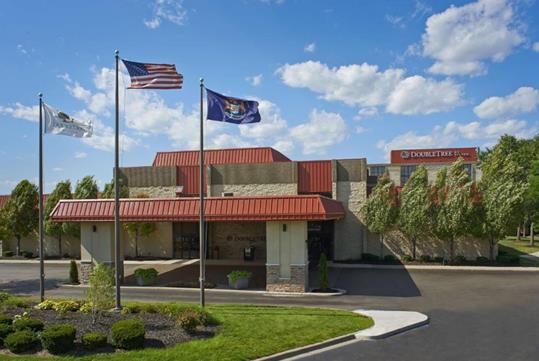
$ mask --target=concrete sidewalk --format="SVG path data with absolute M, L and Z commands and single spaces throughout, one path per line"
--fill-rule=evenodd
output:
M 499 271 L 522 272 L 539 272 L 539 267 L 514 267 L 492 266 L 467 266 L 465 265 L 461 266 L 439 265 L 413 265 L 399 264 L 391 265 L 377 264 L 345 263 L 337 263 L 331 262 L 327 265 L 331 268 L 354 269 L 378 269 L 401 270 L 432 270 L 455 271 Z

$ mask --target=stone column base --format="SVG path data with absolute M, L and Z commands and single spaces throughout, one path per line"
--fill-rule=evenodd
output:
M 295 292 L 300 293 L 308 291 L 308 269 L 307 265 L 291 265 L 291 278 L 279 278 L 280 270 L 280 265 L 266 265 L 266 290 L 269 292 Z
M 91 273 L 93 268 L 93 263 L 90 261 L 81 261 L 79 265 L 79 280 L 81 284 L 87 284 Z

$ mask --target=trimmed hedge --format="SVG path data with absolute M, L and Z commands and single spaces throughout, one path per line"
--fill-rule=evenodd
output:
M 40 335 L 42 346 L 52 354 L 59 354 L 67 352 L 73 348 L 76 334 L 76 330 L 74 326 L 67 324 L 60 324 L 51 326 L 44 330 Z
M 20 331 L 9 334 L 4 340 L 4 344 L 11 352 L 16 353 L 20 353 L 28 351 L 35 350 L 39 345 L 39 340 L 36 334 L 32 331 L 24 330 L 25 331 Z
M 4 342 L 4 340 L 7 336 L 13 332 L 13 329 L 11 325 L 0 323 L 0 347 L 3 346 Z
M 420 258 L 420 262 L 421 262 L 425 263 L 430 262 L 432 261 L 432 257 L 429 255 L 421 255 Z
M 44 324 L 41 320 L 33 318 L 20 318 L 22 319 L 15 320 L 13 323 L 13 327 L 15 331 L 22 331 L 26 330 L 36 332 L 42 331 L 44 328 Z
M 113 346 L 123 349 L 129 350 L 133 349 L 142 348 L 144 344 L 145 336 L 145 328 L 143 323 L 140 320 L 133 319 L 129 320 L 125 320 L 119 321 L 113 324 L 111 328 L 111 337 Z
M 380 257 L 377 255 L 372 254 L 368 253 L 362 253 L 361 258 L 363 261 L 372 262 L 376 262 L 380 261 Z
M 91 332 L 84 334 L 82 337 L 82 341 L 83 347 L 87 350 L 95 350 L 106 346 L 107 344 L 107 336 L 102 333 L 98 332 Z

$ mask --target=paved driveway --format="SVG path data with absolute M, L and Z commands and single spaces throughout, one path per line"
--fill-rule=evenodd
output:
M 361 308 L 420 311 L 432 318 L 429 326 L 384 340 L 359 342 L 307 358 L 311 360 L 401 360 L 480 361 L 484 360 L 525 361 L 539 359 L 539 273 L 417 270 L 408 271 L 402 270 L 332 269 L 331 278 L 334 286 L 348 288 L 351 293 L 340 297 L 271 297 L 260 295 L 209 293 L 206 300 L 210 303 L 250 303 L 318 306 L 351 309 Z M 17 292 L 38 294 L 37 265 L 12 265 L 0 264 L 0 289 L 7 288 Z M 122 292 L 126 299 L 152 301 L 198 301 L 198 291 L 158 290 L 140 290 L 126 289 Z M 55 287 L 55 280 L 66 279 L 68 267 L 48 265 L 46 269 L 49 278 L 47 294 L 59 297 L 82 297 L 85 291 L 80 288 Z

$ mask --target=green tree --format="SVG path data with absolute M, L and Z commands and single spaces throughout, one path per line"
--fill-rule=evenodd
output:
M 435 196 L 434 207 L 433 206 L 435 220 L 433 229 L 436 236 L 440 239 L 449 243 L 449 261 L 453 263 L 455 255 L 454 244 L 456 239 L 470 233 L 471 227 L 471 217 L 473 213 L 473 200 L 472 183 L 469 178 L 468 174 L 463 167 L 463 159 L 460 158 L 452 164 L 448 171 L 443 169 L 438 175 L 434 191 Z
M 412 258 L 416 260 L 416 250 L 417 238 L 430 234 L 431 224 L 431 213 L 432 209 L 431 198 L 431 191 L 428 180 L 427 169 L 421 165 L 414 172 L 404 186 L 400 194 L 400 206 L 398 220 L 398 224 L 399 228 L 406 237 L 412 241 Z
M 114 304 L 114 286 L 115 284 L 113 274 L 113 270 L 105 265 L 98 262 L 94 267 L 88 279 L 88 288 L 86 292 L 87 302 L 91 305 L 92 321 L 94 323 L 96 322 L 99 315 L 102 311 L 112 308 Z
M 539 158 L 531 162 L 530 172 L 528 176 L 528 186 L 526 196 L 527 201 L 529 206 L 532 210 L 530 220 L 531 220 L 530 233 L 530 246 L 534 246 L 534 228 L 535 224 L 539 223 Z
M 50 215 L 60 200 L 65 199 L 72 199 L 71 184 L 70 180 L 64 180 L 66 181 L 59 182 L 53 191 L 48 197 L 45 207 L 45 212 L 44 229 L 46 234 L 53 237 L 56 237 L 58 241 L 58 248 L 59 256 L 62 256 L 62 237 L 65 235 L 69 235 L 79 237 L 76 231 L 76 227 L 71 223 L 67 223 L 55 222 L 50 219 Z
M 20 256 L 21 238 L 29 235 L 37 229 L 39 213 L 38 206 L 38 199 L 39 197 L 37 187 L 27 180 L 23 180 L 15 187 L 2 212 L 3 223 L 8 236 L 13 236 L 17 239 L 16 250 L 16 254 Z
M 517 157 L 515 153 L 507 153 L 503 147 L 496 147 L 482 165 L 482 177 L 479 185 L 481 192 L 481 200 L 484 210 L 484 218 L 483 233 L 490 243 L 490 257 L 494 260 L 494 249 L 497 242 L 501 239 L 519 224 L 522 218 L 522 209 L 526 191 L 525 170 L 518 165 Z
M 111 199 L 115 197 L 115 191 L 114 182 L 112 179 L 111 182 L 105 184 L 101 197 L 105 199 Z M 129 189 L 127 185 L 126 186 L 121 178 L 120 181 L 120 198 L 129 198 Z
M 73 197 L 75 199 L 97 199 L 99 194 L 99 189 L 95 180 L 93 176 L 86 176 L 77 183 Z
M 155 223 L 151 222 L 127 222 L 123 224 L 124 229 L 128 232 L 130 237 L 134 238 L 135 242 L 135 257 L 139 257 L 139 249 L 138 245 L 140 237 L 146 237 L 152 234 L 156 229 Z M 149 194 L 141 193 L 136 195 L 136 198 L 149 198 Z
M 383 257 L 384 236 L 395 226 L 398 214 L 398 202 L 396 190 L 392 181 L 386 176 L 379 177 L 377 183 L 362 209 L 363 220 L 370 231 L 380 235 L 380 257 Z

